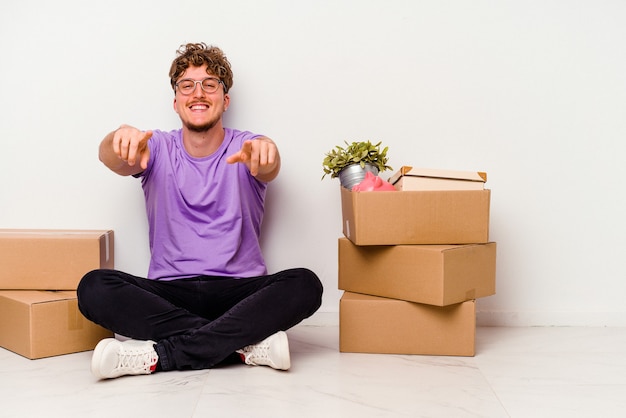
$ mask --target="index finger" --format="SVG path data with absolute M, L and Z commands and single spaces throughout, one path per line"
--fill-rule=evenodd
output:
M 252 152 L 252 148 L 251 141 L 247 140 L 242 145 L 241 149 L 235 153 L 229 156 L 226 161 L 230 164 L 235 163 L 244 163 L 250 160 L 250 156 Z
M 248 161 L 252 153 L 252 142 L 251 140 L 247 140 L 242 144 L 241 151 L 241 152 Z
M 131 137 L 129 144 L 128 157 L 127 161 L 130 166 L 134 165 L 136 161 L 137 153 L 142 154 L 146 148 L 146 144 L 148 140 L 152 135 L 152 131 L 141 131 L 137 141 L 134 145 Z

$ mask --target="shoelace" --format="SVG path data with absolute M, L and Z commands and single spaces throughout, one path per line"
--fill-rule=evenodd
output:
M 117 369 L 128 369 L 133 370 L 140 369 L 145 371 L 149 371 L 151 366 L 156 362 L 156 357 L 155 353 L 147 351 L 144 349 L 135 349 L 123 348 L 118 354 L 118 362 Z
M 269 359 L 269 350 L 270 346 L 267 342 L 263 344 L 252 345 L 245 347 L 243 351 L 247 354 L 246 359 L 248 361 L 253 361 L 257 359 Z

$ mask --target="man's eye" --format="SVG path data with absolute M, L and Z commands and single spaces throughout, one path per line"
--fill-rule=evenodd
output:
M 194 87 L 194 83 L 188 82 L 182 82 L 184 83 L 180 83 L 179 86 L 181 89 L 186 90 L 190 89 Z

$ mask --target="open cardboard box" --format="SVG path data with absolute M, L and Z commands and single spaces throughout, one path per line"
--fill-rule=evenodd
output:
M 341 186 L 343 232 L 345 236 L 357 245 L 441 244 L 489 243 L 490 190 L 441 190 L 419 191 L 385 191 L 353 192 Z
M 0 229 L 0 289 L 65 290 L 75 290 L 81 278 L 89 271 L 102 268 L 114 268 L 114 233 L 110 230 L 86 230 Z
M 340 301 L 340 352 L 349 352 L 389 354 L 406 354 L 471 356 L 475 355 L 475 336 L 476 326 L 475 301 L 468 301 L 444 307 L 420 304 L 405 301 L 345 292 Z
M 57 292 L 30 290 L 2 290 L 0 294 L 0 346 L 30 359 L 34 359 L 78 352 L 92 350 L 101 339 L 113 337 L 113 333 L 93 323 L 85 318 L 78 309 L 77 299 L 75 291 L 61 291 Z
M 338 287 L 342 290 L 439 306 L 444 306 L 495 294 L 496 282 L 496 243 L 455 245 L 408 245 L 386 246 L 357 246 L 345 238 L 339 238 L 338 243 Z

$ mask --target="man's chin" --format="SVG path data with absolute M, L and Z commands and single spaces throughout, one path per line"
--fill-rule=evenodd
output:
M 185 125 L 187 129 L 193 132 L 200 133 L 206 132 L 213 128 L 216 124 L 218 122 L 210 122 L 208 123 L 199 125 L 195 124 L 188 124 L 190 123 L 185 124 Z
M 183 121 L 183 125 L 189 130 L 192 132 L 196 132 L 201 133 L 209 131 L 216 126 L 219 121 L 219 119 L 217 120 L 211 120 L 205 123 L 198 124 L 196 123 L 192 123 L 188 121 Z

